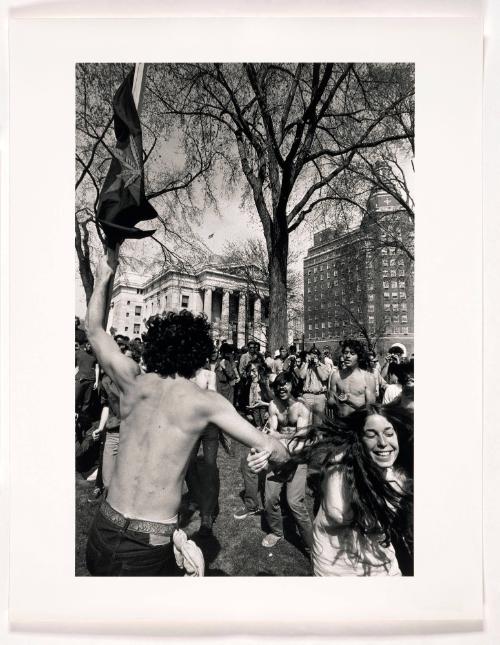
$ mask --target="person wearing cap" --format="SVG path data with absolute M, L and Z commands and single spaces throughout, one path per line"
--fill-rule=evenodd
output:
M 306 359 L 299 369 L 298 374 L 303 381 L 302 399 L 304 400 L 311 410 L 313 415 L 313 423 L 321 422 L 321 416 L 325 413 L 326 403 L 326 395 L 329 372 L 327 366 L 320 362 L 320 352 L 315 346 L 307 352 Z

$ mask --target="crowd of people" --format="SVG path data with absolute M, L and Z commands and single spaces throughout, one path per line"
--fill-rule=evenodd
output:
M 232 456 L 235 439 L 247 446 L 240 463 L 242 482 L 242 507 L 232 511 L 235 523 L 262 513 L 267 531 L 262 538 L 262 548 L 273 548 L 283 537 L 283 512 L 292 515 L 305 553 L 310 556 L 314 575 L 413 575 L 412 513 L 414 360 L 397 344 L 381 359 L 359 339 L 346 339 L 336 348 L 312 346 L 299 352 L 295 346 L 281 347 L 272 353 L 253 340 L 240 349 L 225 341 L 214 347 L 206 318 L 184 311 L 151 317 L 141 340 L 105 333 L 103 322 L 105 302 L 101 283 L 106 285 L 116 267 L 104 257 L 87 316 L 86 333 L 75 319 L 75 385 L 77 470 L 83 477 L 93 470 L 96 484 L 88 501 L 101 501 L 89 538 L 86 563 L 92 575 L 172 575 L 166 551 L 174 526 L 178 526 L 181 496 L 187 498 L 190 512 L 200 511 L 200 535 L 210 535 L 223 500 L 219 499 L 220 484 L 217 460 L 220 446 Z M 127 527 L 129 543 L 124 545 L 124 537 L 103 539 L 111 527 Z M 135 522 L 152 530 L 141 536 L 129 528 Z M 313 514 L 308 510 L 307 495 L 313 496 Z M 175 474 L 163 475 L 169 465 Z

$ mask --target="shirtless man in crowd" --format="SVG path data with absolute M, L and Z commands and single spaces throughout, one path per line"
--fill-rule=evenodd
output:
M 183 483 L 192 449 L 209 423 L 213 423 L 236 440 L 252 448 L 267 452 L 276 463 L 284 462 L 289 455 L 277 438 L 261 433 L 240 417 L 231 404 L 216 392 L 201 389 L 190 380 L 211 354 L 213 347 L 206 318 L 184 311 L 150 318 L 144 336 L 143 357 L 148 371 L 143 375 L 137 363 L 123 354 L 111 336 L 105 332 L 104 321 L 108 288 L 117 266 L 117 253 L 109 249 L 99 263 L 92 296 L 87 311 L 87 332 L 90 343 L 100 364 L 116 385 L 120 393 L 121 426 L 120 431 L 120 447 L 107 497 L 96 514 L 89 535 L 87 546 L 87 567 L 92 576 L 143 576 L 176 575 L 171 538 L 176 528 Z
M 305 502 L 305 496 L 307 472 L 307 464 L 298 464 L 292 478 L 286 483 L 277 479 L 273 472 L 268 472 L 266 477 L 265 494 L 265 516 L 271 532 L 263 538 L 262 546 L 269 548 L 274 547 L 283 536 L 283 525 L 280 504 L 280 497 L 282 489 L 286 485 L 286 495 L 288 504 L 298 528 L 306 549 L 310 549 L 312 542 L 312 524 Z M 273 382 L 274 398 L 269 405 L 269 415 L 268 426 L 270 435 L 287 441 L 293 436 L 298 437 L 302 434 L 306 435 L 312 419 L 311 411 L 304 403 L 295 399 L 291 394 L 292 386 L 292 376 L 290 372 L 281 372 Z
M 373 377 L 364 369 L 366 352 L 361 342 L 354 340 L 345 340 L 341 346 L 343 363 L 344 367 L 337 371 L 332 372 L 329 379 L 327 399 L 328 406 L 336 409 L 337 417 L 346 417 L 356 410 L 364 407 L 368 404 L 375 403 L 376 399 L 376 386 Z

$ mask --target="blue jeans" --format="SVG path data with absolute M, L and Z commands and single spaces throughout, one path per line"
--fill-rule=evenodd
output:
M 157 537 L 119 527 L 102 515 L 99 509 L 94 518 L 89 534 L 86 553 L 86 562 L 89 573 L 93 576 L 183 576 L 182 571 L 176 566 L 171 537 L 166 537 L 167 543 L 156 546 L 150 544 L 152 537 Z
M 287 502 L 297 525 L 300 534 L 305 545 L 310 548 L 312 545 L 312 524 L 310 516 L 305 503 L 305 495 L 307 471 L 307 464 L 299 464 L 293 477 L 288 483 L 273 481 L 273 472 L 269 472 L 266 478 L 265 493 L 265 516 L 272 533 L 278 536 L 283 536 L 283 525 L 280 506 L 280 496 L 283 486 L 286 486 L 286 492 Z

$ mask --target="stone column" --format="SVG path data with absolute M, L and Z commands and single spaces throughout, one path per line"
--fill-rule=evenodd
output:
M 223 290 L 222 306 L 221 319 L 221 338 L 229 340 L 229 304 L 230 290 Z
M 212 288 L 205 288 L 205 291 L 203 307 L 203 311 L 206 315 L 209 323 L 213 322 L 212 321 Z
M 239 295 L 238 316 L 237 341 L 238 348 L 242 347 L 245 343 L 245 333 L 246 311 L 246 294 L 241 291 Z
M 254 304 L 254 326 L 253 324 L 254 332 L 254 336 L 257 341 L 262 344 L 263 339 L 262 336 L 261 308 L 261 298 L 256 294 Z

